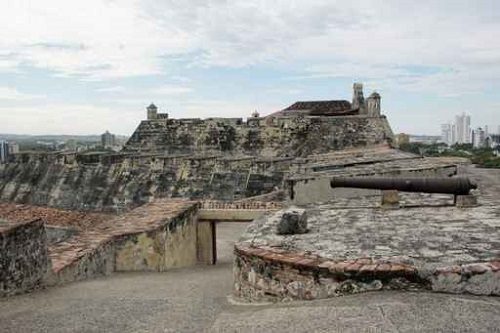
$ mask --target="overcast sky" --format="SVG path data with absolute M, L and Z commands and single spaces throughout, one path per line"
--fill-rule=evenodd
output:
M 0 8 L 0 133 L 37 134 L 94 134 L 108 130 L 129 136 L 145 115 L 145 107 L 152 101 L 172 117 L 249 116 L 255 109 L 264 115 L 285 107 L 297 100 L 351 99 L 353 82 L 364 82 L 366 97 L 374 89 L 382 95 L 382 110 L 388 117 L 395 132 L 439 134 L 441 124 L 461 112 L 471 113 L 473 126 L 488 125 L 496 130 L 500 122 L 500 0 L 381 1 L 285 0 L 238 1 L 172 0 L 87 0 L 83 1 L 53 0 L 1 0 Z

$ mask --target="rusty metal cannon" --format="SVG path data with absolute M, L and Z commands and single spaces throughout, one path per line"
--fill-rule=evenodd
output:
M 456 196 L 462 196 L 469 195 L 472 189 L 477 189 L 477 185 L 473 183 L 466 177 L 438 178 L 423 177 L 421 178 L 401 178 L 379 177 L 336 177 L 331 180 L 330 184 L 331 188 L 339 188 L 341 187 L 365 189 L 388 190 L 393 190 L 403 192 L 441 193 L 442 194 L 452 194 Z

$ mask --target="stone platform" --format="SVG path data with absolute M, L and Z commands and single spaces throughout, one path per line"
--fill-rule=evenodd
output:
M 352 199 L 348 202 L 306 206 L 308 218 L 308 233 L 288 236 L 277 235 L 275 230 L 282 212 L 256 220 L 236 246 L 235 279 L 235 294 L 250 300 L 271 299 L 316 299 L 366 291 L 387 289 L 426 290 L 455 293 L 468 293 L 480 295 L 500 295 L 500 210 L 498 197 L 500 180 L 500 170 L 489 171 L 469 168 L 465 172 L 479 183 L 480 206 L 465 209 L 447 205 L 431 205 L 432 199 L 437 203 L 441 200 L 446 203 L 445 196 L 428 196 L 417 204 L 411 202 L 415 197 L 409 196 L 405 199 L 410 207 L 392 210 L 370 207 L 370 198 Z M 355 208 L 358 203 L 365 208 Z

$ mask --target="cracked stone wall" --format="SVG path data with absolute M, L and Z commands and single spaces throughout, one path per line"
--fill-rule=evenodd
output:
M 117 154 L 90 153 L 86 154 L 59 153 L 51 154 L 19 154 L 13 163 L 0 167 L 0 200 L 4 201 L 56 207 L 66 209 L 120 211 L 135 207 L 159 198 L 179 197 L 197 199 L 236 200 L 272 192 L 282 187 L 284 178 L 289 171 L 294 158 L 352 147 L 361 147 L 390 141 L 392 133 L 385 117 L 344 116 L 340 117 L 281 117 L 276 124 L 252 127 L 234 119 L 188 120 L 164 120 L 142 121 L 122 152 Z
M 48 257 L 47 238 L 45 232 L 44 224 L 42 220 L 38 220 L 30 222 L 12 225 L 0 221 L 0 297 L 21 293 L 35 288 L 41 285 L 49 269 L 50 265 Z
M 143 121 L 132 136 L 125 147 L 125 151 L 140 152 L 165 152 L 169 154 L 191 154 L 199 152 L 226 152 L 250 155 L 273 156 L 287 156 L 302 157 L 315 153 L 321 153 L 353 147 L 370 145 L 382 143 L 392 139 L 392 132 L 386 118 L 382 116 L 378 117 L 354 116 L 343 116 L 341 117 L 280 117 L 275 125 L 254 127 L 243 124 L 229 124 L 220 120 L 177 120 L 173 119 L 161 121 Z
M 48 161 L 31 160 L 26 163 L 9 164 L 0 171 L 0 200 L 5 201 L 56 207 L 67 209 L 120 211 L 150 202 L 156 198 L 182 197 L 189 198 L 207 198 L 231 200 L 270 192 L 282 183 L 283 172 L 243 170 L 221 170 L 213 161 L 186 158 L 182 164 L 165 164 L 159 169 L 152 163 L 131 166 L 124 162 L 107 164 L 103 163 L 70 165 L 58 164 Z

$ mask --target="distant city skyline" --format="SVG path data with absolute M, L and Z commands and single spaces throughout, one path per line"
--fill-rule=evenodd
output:
M 366 92 L 375 90 L 382 95 L 381 105 L 395 133 L 439 135 L 441 125 L 462 111 L 471 114 L 474 123 L 494 129 L 500 125 L 500 44 L 493 41 L 500 40 L 500 2 L 491 0 L 472 1 L 458 0 L 429 1 L 424 4 L 407 0 L 336 2 L 327 0 L 299 1 L 239 1 L 221 2 L 205 0 L 176 3 L 157 0 L 135 1 L 44 1 L 9 0 L 0 2 L 0 19 L 4 28 L 0 32 L 0 133 L 27 134 L 99 134 L 107 130 L 115 134 L 130 135 L 144 115 L 145 108 L 152 102 L 173 118 L 192 117 L 248 117 L 256 110 L 263 116 L 301 100 L 351 99 L 350 88 L 354 82 L 364 82 Z
M 495 134 L 500 135 L 500 126 L 499 124 L 497 132 L 491 131 L 489 125 L 478 125 L 473 123 L 470 115 L 465 113 L 455 115 L 454 121 L 441 124 L 441 141 L 449 145 L 457 144 L 473 144 L 477 148 L 482 146 L 489 135 Z

